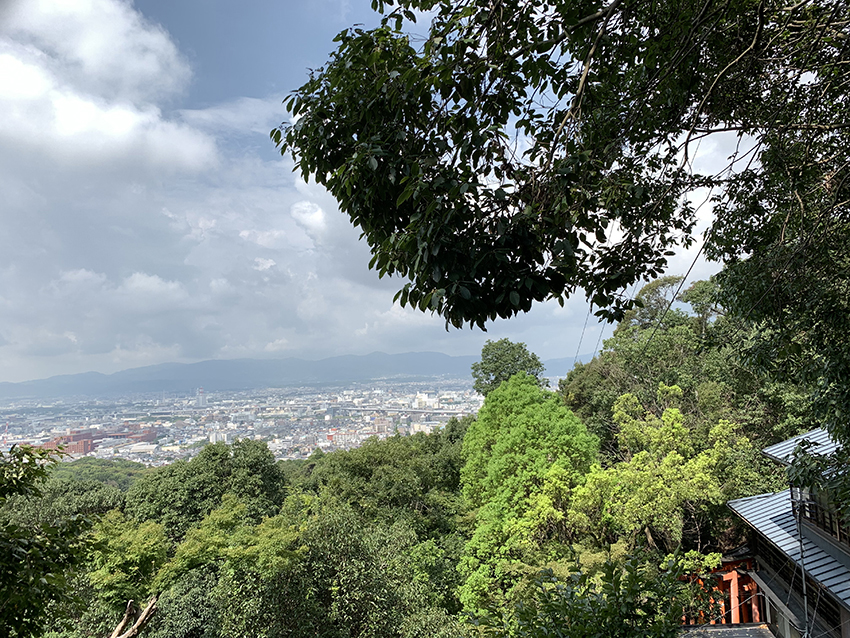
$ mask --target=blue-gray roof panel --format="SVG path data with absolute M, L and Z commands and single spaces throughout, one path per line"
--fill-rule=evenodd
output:
M 821 428 L 804 433 L 787 440 L 768 447 L 761 451 L 770 458 L 785 464 L 790 464 L 793 458 L 793 453 L 799 443 L 806 440 L 812 444 L 811 452 L 822 454 L 830 454 L 836 450 L 837 445 L 832 439 L 827 431 Z
M 740 517 L 796 563 L 800 561 L 800 547 L 796 522 L 792 512 L 789 489 L 778 493 L 761 495 L 734 500 L 727 504 Z M 815 543 L 809 538 L 804 530 L 803 545 L 804 549 L 805 567 L 808 575 L 825 587 L 850 610 L 850 571 L 845 560 L 839 559 L 836 555 L 840 550 L 831 547 L 824 542 Z

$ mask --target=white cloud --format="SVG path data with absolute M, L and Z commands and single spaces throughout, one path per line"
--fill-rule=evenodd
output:
M 210 289 L 213 294 L 226 294 L 232 292 L 234 289 L 232 285 L 224 278 L 216 278 L 211 281 L 209 285 Z
M 446 331 L 442 318 L 396 305 L 391 298 L 403 283 L 368 271 L 369 248 L 326 190 L 292 173 L 292 161 L 274 154 L 266 132 L 286 115 L 277 98 L 232 100 L 204 109 L 170 111 L 170 104 L 185 88 L 192 72 L 166 31 L 146 20 L 125 0 L 22 0 L 0 5 L 0 190 L 0 222 L 0 380 L 15 380 L 94 369 L 108 372 L 136 365 L 221 357 L 284 356 L 320 357 L 353 352 L 435 350 L 456 354 L 476 354 L 486 338 L 523 340 L 543 358 L 573 356 L 587 309 L 580 297 L 561 310 L 556 303 L 541 304 L 529 315 L 494 323 L 486 335 L 477 330 Z M 588 351 L 597 334 L 591 319 L 581 352 Z
M 137 103 L 147 103 L 183 90 L 191 75 L 190 68 L 165 30 L 146 21 L 130 3 L 118 0 L 10 0 L 0 11 L 0 29 L 29 52 L 29 57 L 38 59 L 42 67 L 49 69 L 82 92 L 99 95 L 107 99 Z
M 0 150 L 17 154 L 34 153 L 41 159 L 76 166 L 121 163 L 130 166 L 151 165 L 194 171 L 213 165 L 217 158 L 216 144 L 208 134 L 164 117 L 156 101 L 183 88 L 190 77 L 189 68 L 163 29 L 145 22 L 130 4 L 114 0 L 80 0 L 72 2 L 32 0 L 8 2 L 0 12 L 0 99 Z
M 285 231 L 279 229 L 259 230 L 252 229 L 250 230 L 243 230 L 239 232 L 239 236 L 244 239 L 265 248 L 278 248 L 282 246 L 287 236 Z
M 267 343 L 264 349 L 268 352 L 281 352 L 290 349 L 289 341 L 284 338 L 280 338 L 268 343 Z
M 44 70 L 35 65 L 25 63 L 8 53 L 0 54 L 0 75 L 4 80 L 0 85 L 0 98 L 6 100 L 23 101 L 36 99 L 47 93 L 52 88 L 52 80 Z
M 281 97 L 273 97 L 262 99 L 242 97 L 234 101 L 204 109 L 187 109 L 179 112 L 183 120 L 194 127 L 214 132 L 215 134 L 228 133 L 242 134 L 249 132 L 262 135 L 267 138 L 271 129 L 281 124 L 283 111 Z
M 273 259 L 255 258 L 254 263 L 255 261 L 254 269 L 261 272 L 266 271 L 275 266 L 277 264 Z
M 124 280 L 120 288 L 121 291 L 132 295 L 142 295 L 149 297 L 176 299 L 184 297 L 185 293 L 181 284 L 175 281 L 166 281 L 156 275 L 151 275 L 139 272 L 135 272 Z
M 291 212 L 294 219 L 312 235 L 317 235 L 322 233 L 326 228 L 326 220 L 324 211 L 319 206 L 312 202 L 308 201 L 301 201 L 292 205 Z
M 86 269 L 75 269 L 77 270 L 65 271 L 60 274 L 59 280 L 61 283 L 76 287 L 95 285 L 99 286 L 104 283 L 106 278 L 103 274 L 94 272 Z

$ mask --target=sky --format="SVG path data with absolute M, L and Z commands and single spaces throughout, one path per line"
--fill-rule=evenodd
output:
M 376 25 L 369 0 L 136 0 L 0 0 L 0 367 L 0 381 L 17 381 L 88 371 L 111 372 L 150 364 L 236 358 L 321 358 L 350 353 L 435 351 L 455 355 L 477 355 L 487 338 L 523 341 L 544 360 L 591 353 L 613 328 L 595 322 L 583 297 L 539 304 L 527 314 L 480 329 L 446 330 L 442 318 L 393 305 L 392 296 L 404 282 L 379 278 L 368 268 L 369 250 L 330 195 L 314 183 L 304 183 L 269 142 L 268 131 L 288 117 L 280 101 L 328 58 L 336 33 L 354 24 Z M 684 274 L 697 254 L 695 246 L 671 259 L 669 274 Z M 717 269 L 699 259 L 690 279 L 703 278 Z M 699 151 L 706 162 L 726 154 L 710 146 Z

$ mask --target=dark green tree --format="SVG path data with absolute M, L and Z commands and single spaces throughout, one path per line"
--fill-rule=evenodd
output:
M 431 584 L 427 567 L 432 564 L 413 529 L 402 521 L 391 524 L 372 524 L 347 505 L 332 498 L 296 494 L 289 497 L 280 514 L 257 523 L 252 520 L 245 505 L 230 495 L 196 527 L 189 531 L 170 562 L 160 571 L 156 584 L 162 588 L 163 613 L 152 621 L 152 635 L 261 637 L 316 636 L 325 638 L 414 637 L 431 627 L 434 636 L 457 624 L 439 605 L 441 595 Z M 203 595 L 201 610 L 188 608 L 182 595 L 196 600 Z
M 459 495 L 460 469 L 463 462 L 461 454 L 461 439 L 452 440 L 453 425 L 446 431 L 427 435 L 420 433 L 409 437 L 395 436 L 384 440 L 370 439 L 359 448 L 324 455 L 304 485 L 317 493 L 330 495 L 346 503 L 370 521 L 390 523 L 403 518 L 424 536 L 453 533 L 455 526 L 455 518 L 463 508 Z
M 110 460 L 87 457 L 83 457 L 69 462 L 65 462 L 52 469 L 51 477 L 57 479 L 85 481 L 94 481 L 117 488 L 126 492 L 132 483 L 144 473 L 146 469 L 143 464 L 121 459 Z
M 47 478 L 50 466 L 55 463 L 60 454 L 47 450 L 25 446 L 13 446 L 9 452 L 0 452 L 0 627 L 12 637 L 25 637 L 37 635 L 42 631 L 47 620 L 49 605 L 69 601 L 72 597 L 70 581 L 85 555 L 88 545 L 83 534 L 90 523 L 85 518 L 76 516 L 60 517 L 45 521 L 9 522 L 9 515 L 3 512 L 10 498 L 38 498 L 41 494 L 41 485 Z
M 472 364 L 471 368 L 474 381 L 473 388 L 480 394 L 486 397 L 489 393 L 516 374 L 523 373 L 535 378 L 542 388 L 548 386 L 548 380 L 541 377 L 545 369 L 538 356 L 528 350 L 525 343 L 515 343 L 506 338 L 495 341 L 487 340 L 481 351 L 481 360 Z
M 462 445 L 465 433 L 474 419 L 468 416 L 460 420 L 452 418 L 443 429 L 427 435 L 421 433 L 408 437 L 394 436 L 382 441 L 373 439 L 356 449 L 325 454 L 313 463 L 308 477 L 292 485 L 319 495 L 324 499 L 341 502 L 358 514 L 370 526 L 390 526 L 403 524 L 416 533 L 417 544 L 410 550 L 416 566 L 410 577 L 427 582 L 435 597 L 434 604 L 445 612 L 456 612 L 459 608 L 456 590 L 461 581 L 456 567 L 464 545 L 467 511 L 460 493 L 460 471 L 463 464 Z
M 97 517 L 114 509 L 124 507 L 125 496 L 119 489 L 96 481 L 55 479 L 55 472 L 51 471 L 50 478 L 40 486 L 40 496 L 11 496 L 0 510 L 0 521 L 12 523 L 20 526 L 50 524 L 57 520 L 78 516 L 87 517 Z
M 275 463 L 274 456 L 263 441 L 241 440 L 230 446 L 223 443 L 208 445 L 191 461 L 178 461 L 145 474 L 133 484 L 127 494 L 126 511 L 138 521 L 155 521 L 163 524 L 170 538 L 180 539 L 192 525 L 196 524 L 217 507 L 226 493 L 234 494 L 245 502 L 250 514 L 257 520 L 275 514 L 285 496 L 285 478 L 282 469 Z
M 710 609 L 710 592 L 698 582 L 684 578 L 686 574 L 680 562 L 670 560 L 663 570 L 633 559 L 622 565 L 608 561 L 598 575 L 575 570 L 568 578 L 559 578 L 550 570 L 544 570 L 537 578 L 536 587 L 530 600 L 519 603 L 513 611 L 503 610 L 482 620 L 485 635 L 502 638 L 546 638 L 555 635 L 565 638 L 673 638 L 680 635 L 682 619 L 686 614 L 696 616 L 698 611 Z
M 619 320 L 633 303 L 622 295 L 626 285 L 661 274 L 673 246 L 691 241 L 696 211 L 688 196 L 698 187 L 712 187 L 718 221 L 706 237 L 709 256 L 725 260 L 769 258 L 775 246 L 819 245 L 824 225 L 848 222 L 850 130 L 847 126 L 850 8 L 841 0 L 820 0 L 791 4 L 775 0 L 734 0 L 720 4 L 693 0 L 659 3 L 640 0 L 494 3 L 490 0 L 374 0 L 376 10 L 394 9 L 376 30 L 350 29 L 337 36 L 338 50 L 286 101 L 294 123 L 272 130 L 273 141 L 294 158 L 296 170 L 326 186 L 370 244 L 376 271 L 410 279 L 399 293 L 400 303 L 438 312 L 452 325 L 483 322 L 529 310 L 534 301 L 565 297 L 582 288 L 604 316 Z M 723 169 L 702 176 L 691 168 L 699 143 L 735 141 L 739 144 Z M 414 10 L 432 12 L 424 37 L 410 37 L 404 29 L 415 19 Z

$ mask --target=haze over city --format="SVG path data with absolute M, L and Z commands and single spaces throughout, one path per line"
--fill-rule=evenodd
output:
M 0 188 L 2 192 L 0 252 L 0 381 L 18 381 L 93 370 L 106 373 L 149 364 L 237 358 L 323 357 L 374 352 L 436 351 L 455 355 L 476 355 L 487 338 L 523 341 L 544 360 L 591 352 L 612 329 L 596 323 L 581 295 L 561 307 L 555 302 L 540 304 L 527 315 L 494 323 L 488 331 L 446 329 L 442 318 L 399 307 L 391 300 L 403 281 L 381 280 L 368 269 L 368 248 L 325 190 L 294 175 L 291 160 L 279 156 L 268 139 L 269 130 L 288 117 L 280 101 L 328 58 L 334 35 L 354 23 L 376 24 L 369 0 L 332 0 L 230 3 L 97 0 L 65 2 L 42 0 L 4 3 L 0 11 Z M 692 264 L 698 245 L 672 258 L 670 274 L 683 274 Z M 704 277 L 714 269 L 700 261 L 689 279 Z M 703 160 L 726 156 L 719 148 L 701 148 Z

